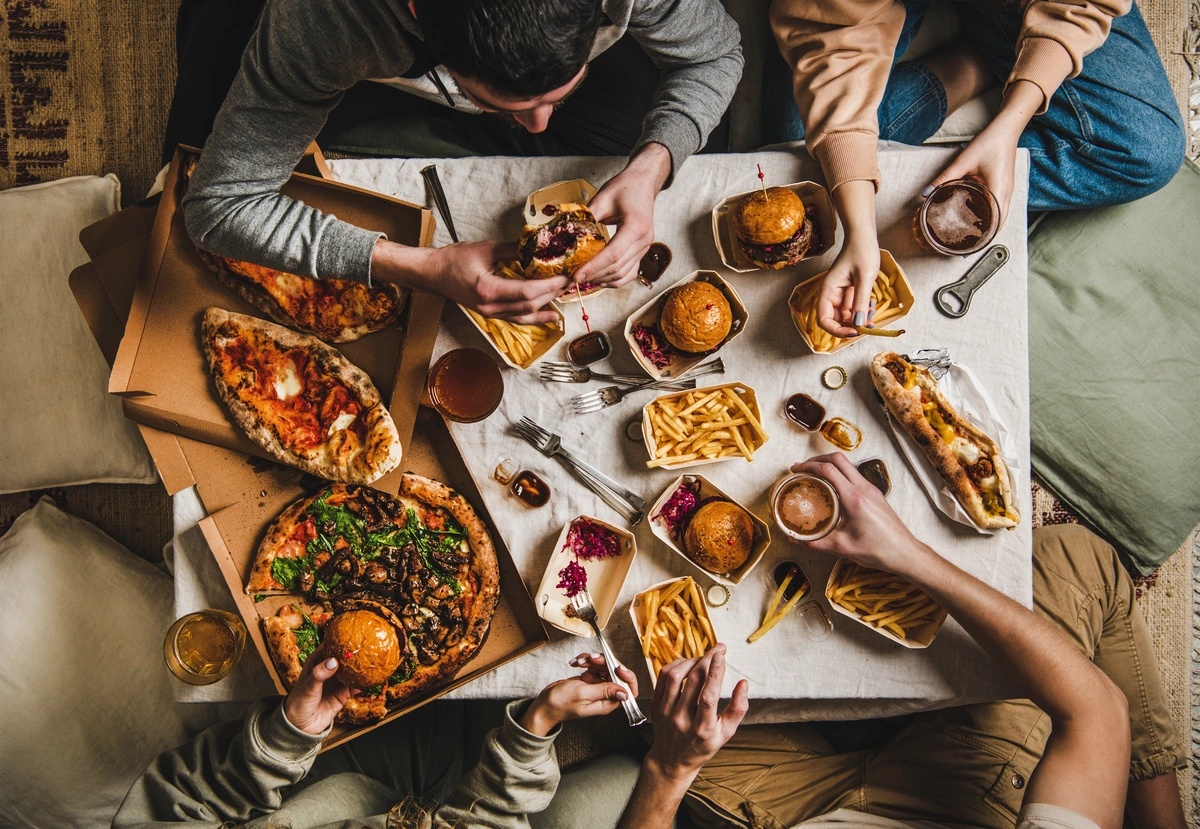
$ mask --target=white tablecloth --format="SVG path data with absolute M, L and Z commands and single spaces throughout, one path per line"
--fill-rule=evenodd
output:
M 897 340 L 870 339 L 829 356 L 810 354 L 790 321 L 786 301 L 794 285 L 829 266 L 840 243 L 821 258 L 784 271 L 732 274 L 723 268 L 712 238 L 709 210 L 726 196 L 757 187 L 756 164 L 762 164 L 769 185 L 820 178 L 818 167 L 800 148 L 743 155 L 701 155 L 689 159 L 656 204 L 656 237 L 672 247 L 675 261 L 653 291 L 637 283 L 587 300 L 591 324 L 609 333 L 615 348 L 607 366 L 626 373 L 637 370 L 620 334 L 627 314 L 695 269 L 716 269 L 732 283 L 750 310 L 747 331 L 721 353 L 728 371 L 713 382 L 742 381 L 756 389 L 770 439 L 751 464 L 737 459 L 694 469 L 765 517 L 767 487 L 792 463 L 832 448 L 819 437 L 800 431 L 782 416 L 782 401 L 802 390 L 861 428 L 865 439 L 851 459 L 885 458 L 894 481 L 889 501 L 917 535 L 959 565 L 1023 604 L 1031 604 L 1028 390 L 1025 213 L 1027 158 L 1021 153 L 1009 222 L 995 241 L 1009 247 L 1012 259 L 978 293 L 966 318 L 947 320 L 932 305 L 935 288 L 960 278 L 973 260 L 922 254 L 911 237 L 911 219 L 919 192 L 952 158 L 952 150 L 892 146 L 879 153 L 884 184 L 877 200 L 881 246 L 893 252 L 908 275 L 918 300 L 901 325 L 909 332 Z M 998 669 L 951 619 L 927 650 L 908 650 L 831 611 L 836 632 L 821 644 L 804 639 L 799 618 L 787 620 L 753 646 L 744 640 L 758 625 L 771 591 L 768 576 L 776 562 L 792 557 L 802 563 L 821 601 L 832 560 L 788 543 L 777 532 L 760 566 L 734 592 L 727 606 L 710 611 L 718 635 L 730 648 L 726 694 L 742 676 L 750 681 L 754 720 L 862 718 L 1001 697 L 1013 693 Z M 556 430 L 566 443 L 652 503 L 679 472 L 645 469 L 644 447 L 622 433 L 652 394 L 646 391 L 598 414 L 572 416 L 569 397 L 600 385 L 542 384 L 533 373 L 505 369 L 505 397 L 498 412 L 479 424 L 452 424 L 455 438 L 530 591 L 536 591 L 564 523 L 584 513 L 619 523 L 621 518 L 554 462 L 543 458 L 512 433 L 508 425 L 525 415 Z M 950 348 L 953 358 L 970 366 L 990 392 L 1018 447 L 1022 469 L 1016 487 L 1023 519 L 1018 529 L 988 538 L 937 513 L 901 457 L 873 397 L 866 366 L 877 351 L 889 347 L 906 353 L 933 346 Z M 436 160 L 461 239 L 515 239 L 521 226 L 520 209 L 528 192 L 555 181 L 584 177 L 598 186 L 622 168 L 621 159 L 482 159 Z M 644 523 L 636 529 L 638 553 L 606 635 L 650 688 L 627 609 L 635 591 L 683 573 L 710 581 L 659 542 Z M 456 691 L 454 697 L 502 698 L 533 694 L 550 681 L 568 674 L 567 660 L 582 650 L 598 651 L 596 642 L 554 632 L 551 644 Z M 343 160 L 330 163 L 339 180 L 419 203 L 429 203 L 419 171 L 429 160 Z M 549 507 L 529 511 L 488 476 L 497 459 L 508 456 L 542 474 L 555 490 Z M 435 353 L 461 346 L 488 348 L 482 337 L 452 305 L 445 314 Z M 823 370 L 834 363 L 847 368 L 851 382 L 836 392 L 819 383 Z M 568 339 L 584 332 L 577 306 L 568 304 Z M 445 229 L 439 226 L 434 244 L 449 243 Z M 195 595 L 179 606 L 180 613 L 194 606 Z M 549 359 L 565 359 L 565 343 Z

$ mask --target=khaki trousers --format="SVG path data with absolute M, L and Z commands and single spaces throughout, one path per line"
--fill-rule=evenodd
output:
M 877 748 L 839 753 L 808 723 L 745 726 L 704 768 L 690 790 L 686 805 L 699 826 L 706 827 L 733 825 L 766 829 L 784 829 L 842 807 L 901 820 L 925 819 L 953 826 L 1013 828 L 1028 780 L 1041 756 L 1050 731 L 1049 718 L 1029 700 L 1006 700 L 907 716 L 901 729 Z M 1131 780 L 1153 777 L 1186 764 L 1178 732 L 1169 715 L 1145 622 L 1134 602 L 1134 587 L 1111 547 L 1080 526 L 1061 525 L 1034 531 L 1033 582 L 1036 610 L 1061 628 L 1127 694 L 1132 738 Z

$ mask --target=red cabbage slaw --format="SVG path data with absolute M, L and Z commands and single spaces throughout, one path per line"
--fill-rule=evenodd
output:
M 678 353 L 665 339 L 656 327 L 637 324 L 632 327 L 631 332 L 638 347 L 643 356 L 657 369 L 661 369 L 671 364 L 676 357 Z
M 668 534 L 679 544 L 687 520 L 699 505 L 700 484 L 698 480 L 692 479 L 681 484 L 658 512 L 651 519 L 652 521 L 661 518 L 667 526 Z
M 578 561 L 593 561 L 620 556 L 622 551 L 620 537 L 613 531 L 585 518 L 578 518 L 570 525 L 563 548 L 571 551 L 573 558 L 559 573 L 559 581 L 556 587 L 564 592 L 568 598 L 572 598 L 587 587 L 587 573 Z

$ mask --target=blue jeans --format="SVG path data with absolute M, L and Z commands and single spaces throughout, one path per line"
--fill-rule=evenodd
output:
M 1183 162 L 1185 135 L 1179 108 L 1142 16 L 1135 3 L 1128 14 L 1114 20 L 1109 36 L 1099 49 L 1084 58 L 1080 75 L 1063 83 L 1052 98 L 1046 113 L 1033 117 L 1018 143 L 1030 153 L 1029 209 L 1034 211 L 1094 207 L 1129 202 L 1158 190 L 1170 180 Z M 938 130 L 948 114 L 945 90 L 935 75 L 918 60 L 894 64 L 878 114 L 881 138 L 918 146 Z M 1016 59 L 1015 46 L 1021 25 L 1020 11 L 986 2 L 954 2 L 963 33 L 1001 81 L 1009 75 Z M 792 97 L 790 71 L 778 55 L 768 65 L 764 82 L 764 122 L 769 142 L 803 140 L 804 128 Z M 906 18 L 896 51 L 898 57 L 906 50 L 932 1 L 905 0 Z

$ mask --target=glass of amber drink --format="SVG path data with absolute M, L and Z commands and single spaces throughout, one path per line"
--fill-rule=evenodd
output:
M 190 685 L 207 685 L 219 681 L 229 674 L 242 655 L 245 645 L 247 630 L 242 620 L 232 612 L 216 609 L 208 609 L 182 616 L 169 628 L 164 644 L 164 658 L 169 669 L 176 678 Z

